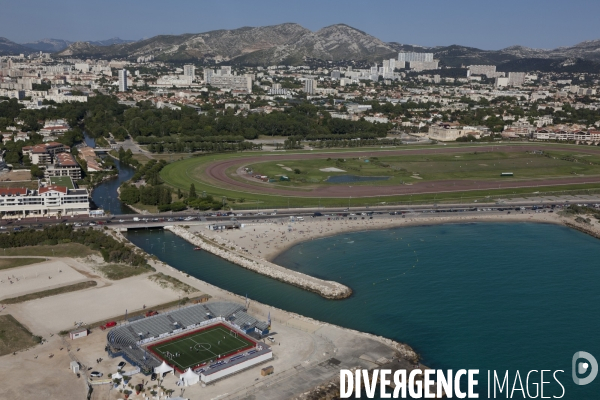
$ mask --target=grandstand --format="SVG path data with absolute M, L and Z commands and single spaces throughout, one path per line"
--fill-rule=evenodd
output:
M 111 357 L 121 356 L 133 365 L 138 366 L 147 374 L 165 361 L 182 373 L 181 366 L 154 349 L 163 343 L 179 341 L 180 337 L 194 337 L 202 332 L 219 327 L 239 341 L 246 342 L 243 348 L 231 350 L 212 359 L 201 359 L 195 367 L 203 382 L 210 382 L 247 368 L 272 358 L 271 349 L 267 345 L 257 343 L 252 337 L 259 338 L 269 333 L 269 323 L 258 320 L 248 314 L 242 305 L 226 302 L 211 302 L 190 306 L 146 318 L 134 320 L 114 328 L 107 335 L 107 344 L 106 349 Z

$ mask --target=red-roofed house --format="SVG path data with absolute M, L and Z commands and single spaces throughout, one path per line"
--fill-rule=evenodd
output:
M 54 156 L 61 153 L 67 152 L 68 148 L 64 145 L 60 143 L 56 142 L 48 142 L 48 143 L 31 146 L 24 146 L 22 149 L 23 153 L 28 155 L 32 163 L 39 166 L 50 165 Z
M 82 174 L 80 166 L 72 155 L 68 153 L 59 153 L 55 155 L 53 164 L 46 167 L 44 174 L 45 178 L 63 176 L 70 176 L 72 180 L 76 181 L 82 179 Z

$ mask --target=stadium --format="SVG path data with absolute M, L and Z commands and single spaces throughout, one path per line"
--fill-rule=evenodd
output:
M 205 383 L 210 383 L 272 359 L 271 347 L 257 341 L 269 333 L 270 324 L 250 316 L 242 305 L 226 302 L 215 302 L 193 305 L 154 316 L 133 320 L 114 328 L 108 333 L 106 349 L 110 357 L 122 357 L 146 374 L 153 372 L 162 374 L 178 372 L 187 383 L 195 381 L 190 376 Z

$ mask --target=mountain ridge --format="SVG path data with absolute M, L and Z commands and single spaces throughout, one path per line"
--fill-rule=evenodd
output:
M 326 26 L 316 31 L 312 31 L 296 23 L 283 24 L 255 27 L 243 27 L 229 30 L 223 29 L 199 33 L 189 33 L 178 35 L 159 35 L 137 41 L 128 41 L 117 38 L 93 42 L 70 42 L 57 39 L 46 39 L 21 45 L 0 37 L 0 54 L 11 54 L 30 53 L 40 47 L 48 49 L 66 47 L 55 51 L 56 56 L 65 57 L 134 59 L 141 56 L 152 56 L 159 60 L 175 62 L 187 62 L 210 61 L 247 65 L 269 65 L 283 63 L 294 65 L 302 64 L 308 58 L 336 61 L 345 60 L 357 60 L 373 62 L 388 58 L 395 58 L 400 51 L 419 51 L 433 52 L 435 58 L 441 60 L 441 65 L 457 67 L 473 64 L 511 64 L 526 65 L 530 59 L 535 65 L 561 65 L 553 61 L 581 60 L 585 63 L 600 64 L 600 39 L 588 40 L 569 46 L 564 46 L 553 49 L 537 49 L 519 45 L 514 45 L 498 50 L 484 50 L 463 45 L 437 46 L 432 47 L 394 42 L 384 42 L 372 35 L 343 23 Z

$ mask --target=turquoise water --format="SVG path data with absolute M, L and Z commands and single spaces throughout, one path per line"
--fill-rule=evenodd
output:
M 600 327 L 600 241 L 581 233 L 560 226 L 522 223 L 508 224 L 485 224 L 481 223 L 414 227 L 355 233 L 311 241 L 294 247 L 279 257 L 275 262 L 308 274 L 345 283 L 355 291 L 353 297 L 340 301 L 329 301 L 318 296 L 245 270 L 204 252 L 194 251 L 191 245 L 168 232 L 150 231 L 127 234 L 131 241 L 175 267 L 212 284 L 265 303 L 335 324 L 384 336 L 408 343 L 422 356 L 424 365 L 443 369 L 480 368 L 481 398 L 486 398 L 487 370 L 510 371 L 510 386 L 518 369 L 524 377 L 530 369 L 565 370 L 557 375 L 566 390 L 565 399 L 600 399 L 600 377 L 588 386 L 575 386 L 571 378 L 571 358 L 576 351 L 586 351 L 600 358 L 600 344 L 597 338 Z M 560 395 L 561 389 L 547 373 L 544 396 Z M 512 398 L 524 398 L 519 391 Z

